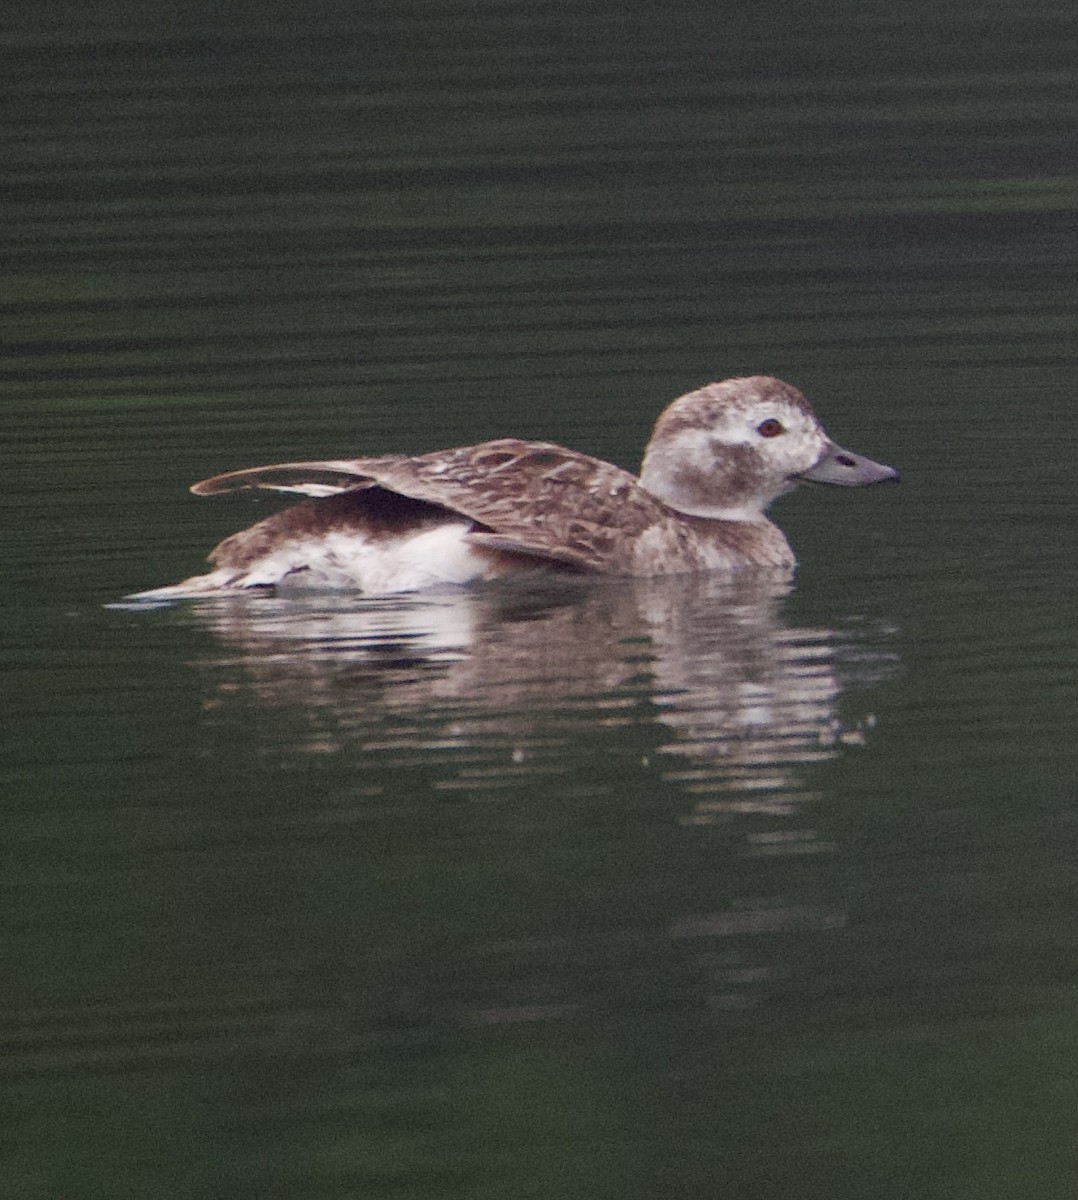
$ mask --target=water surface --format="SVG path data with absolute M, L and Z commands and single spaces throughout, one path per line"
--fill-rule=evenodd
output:
M 746 18 L 688 0 L 675 6 L 428 3 L 213 12 L 198 4 L 115 5 L 106 19 L 69 4 L 17 6 L 1 17 L 7 204 L 3 229 L 4 649 L 0 1179 L 5 1197 L 785 1196 L 1068 1197 L 1073 1194 L 1075 668 L 1073 510 L 1075 23 L 1064 8 L 765 6 Z M 705 380 L 762 370 L 803 386 L 836 440 L 903 469 L 901 489 L 803 489 L 774 510 L 802 560 L 796 580 L 611 581 L 377 600 L 300 592 L 135 611 L 106 607 L 125 593 L 190 575 L 212 543 L 278 502 L 189 497 L 186 484 L 219 471 L 278 460 L 432 448 L 509 434 L 553 439 L 633 467 L 661 405 Z

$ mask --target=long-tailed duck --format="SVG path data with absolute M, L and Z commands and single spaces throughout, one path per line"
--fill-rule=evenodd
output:
M 609 463 L 553 444 L 508 438 L 425 454 L 286 463 L 217 475 L 192 486 L 193 493 L 206 496 L 253 487 L 312 497 L 228 537 L 209 555 L 215 569 L 174 585 L 136 594 L 129 599 L 162 600 L 273 586 L 293 577 L 315 586 L 346 586 L 367 594 L 385 594 L 501 577 L 524 570 L 645 576 L 758 566 L 790 569 L 796 561 L 783 532 L 764 515 L 769 503 L 804 480 L 855 487 L 899 478 L 895 469 L 841 449 L 826 434 L 805 397 L 795 387 L 767 375 L 713 382 L 672 402 L 659 417 L 645 452 L 639 477 Z

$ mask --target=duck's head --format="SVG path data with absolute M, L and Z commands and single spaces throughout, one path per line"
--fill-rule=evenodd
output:
M 709 384 L 672 402 L 659 417 L 644 456 L 640 477 L 642 486 L 675 509 L 686 514 L 728 520 L 760 520 L 769 503 L 804 480 L 848 486 L 860 486 L 898 479 L 897 470 L 838 447 L 824 431 L 807 400 L 795 387 L 769 376 L 753 376 Z

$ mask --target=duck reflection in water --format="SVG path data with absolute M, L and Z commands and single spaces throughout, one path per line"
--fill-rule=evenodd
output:
M 341 846 L 360 861 L 391 846 L 395 861 L 429 861 L 428 891 L 407 889 L 412 938 L 442 938 L 436 900 L 416 908 L 416 894 L 458 903 L 458 887 L 482 909 L 504 903 L 507 912 L 472 931 L 466 960 L 482 960 L 485 973 L 462 1017 L 478 1023 L 565 1018 L 584 998 L 565 978 L 565 955 L 617 993 L 620 977 L 670 969 L 649 922 L 665 919 L 672 952 L 714 1008 L 758 1003 L 773 976 L 789 974 L 788 942 L 760 942 L 774 934 L 813 938 L 844 924 L 843 902 L 806 883 L 817 871 L 793 873 L 778 892 L 763 867 L 776 856 L 807 855 L 821 864 L 833 846 L 816 832 L 817 767 L 867 735 L 873 719 L 859 698 L 894 670 L 893 630 L 865 620 L 835 621 L 829 627 L 799 626 L 786 617 L 790 572 L 757 571 L 653 579 L 533 579 L 375 600 L 346 599 L 338 594 L 234 595 L 168 609 L 163 620 L 202 628 L 219 644 L 201 654 L 207 742 L 219 736 L 224 760 L 281 766 L 284 795 L 296 789 L 283 820 L 337 846 L 339 826 L 356 830 Z M 608 909 L 636 894 L 640 866 L 653 888 L 674 869 L 663 857 L 694 846 L 705 855 L 704 874 L 677 890 L 683 899 L 656 903 L 610 932 Z M 535 917 L 514 908 L 522 880 L 525 894 L 566 891 L 573 927 L 547 914 L 534 937 Z M 505 980 L 522 1001 L 506 1008 Z M 455 866 L 444 879 L 438 864 L 445 855 Z
M 871 716 L 843 724 L 837 705 L 844 686 L 874 683 L 894 669 L 889 631 L 852 621 L 834 629 L 792 627 L 783 620 L 782 603 L 792 584 L 789 572 L 747 571 L 734 576 L 711 575 L 650 580 L 519 581 L 381 600 L 351 601 L 326 593 L 216 598 L 176 613 L 178 619 L 208 627 L 232 652 L 225 661 L 203 660 L 210 677 L 209 710 L 261 707 L 287 717 L 271 726 L 277 748 L 320 753 L 375 752 L 383 768 L 418 755 L 439 774 L 436 789 L 472 793 L 577 771 L 581 739 L 597 738 L 618 754 L 650 758 L 654 769 L 694 799 L 685 821 L 724 820 L 736 812 L 790 812 L 804 796 L 803 768 L 836 754 L 841 744 L 861 740 Z

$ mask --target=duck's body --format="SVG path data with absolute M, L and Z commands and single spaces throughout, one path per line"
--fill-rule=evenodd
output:
M 235 472 L 202 481 L 191 489 L 200 496 L 247 488 L 264 488 L 313 496 L 226 539 L 210 555 L 216 570 L 136 597 L 161 599 L 275 585 L 298 576 L 311 585 L 347 586 L 372 595 L 499 577 L 533 569 L 620 575 L 659 575 L 747 567 L 791 568 L 796 561 L 783 533 L 765 515 L 766 504 L 804 478 L 855 486 L 897 478 L 895 470 L 842 451 L 827 438 L 803 395 L 777 379 L 760 376 L 709 385 L 673 402 L 658 419 L 639 478 L 611 464 L 550 443 L 506 439 L 428 454 L 292 463 Z

